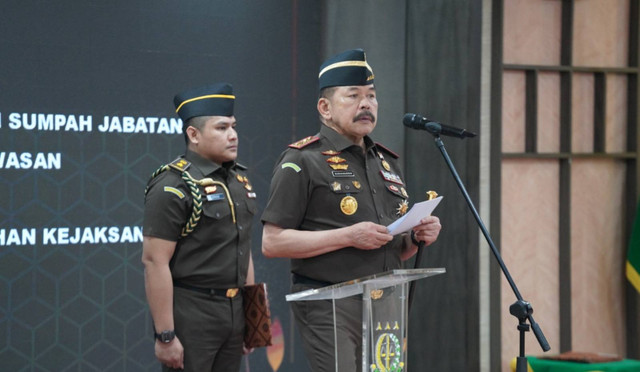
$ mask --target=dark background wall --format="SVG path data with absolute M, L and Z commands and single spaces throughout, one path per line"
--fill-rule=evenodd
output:
M 428 366 L 424 371 L 479 371 L 479 340 L 478 227 L 432 136 L 426 133 L 407 132 L 405 148 L 409 190 L 414 195 L 424 195 L 424 191 L 432 189 L 444 196 L 436 214 L 441 218 L 443 230 L 436 244 L 426 249 L 422 259 L 422 266 L 447 268 L 447 274 L 422 281 L 417 286 L 418 302 L 423 312 L 410 314 L 412 347 L 421 351 L 410 354 L 413 364 Z M 406 112 L 417 112 L 440 122 L 480 133 L 480 75 L 481 1 L 429 1 L 409 0 L 407 15 L 406 86 Z M 479 139 L 461 140 L 450 137 L 442 137 L 445 148 L 477 209 L 479 205 Z
M 134 233 L 141 224 L 144 186 L 153 170 L 184 152 L 183 134 L 117 130 L 103 132 L 98 129 L 104 116 L 142 120 L 175 120 L 172 97 L 183 89 L 223 80 L 234 85 L 240 144 L 239 161 L 250 168 L 249 177 L 257 193 L 261 213 L 266 201 L 272 167 L 279 153 L 293 140 L 316 133 L 319 127 L 315 108 L 318 66 L 325 57 L 350 48 L 363 47 L 376 74 L 380 111 L 374 138 L 401 154 L 412 202 L 422 201 L 425 190 L 435 190 L 446 197 L 436 211 L 445 228 L 438 242 L 424 252 L 421 267 L 446 267 L 447 274 L 419 281 L 410 320 L 410 369 L 425 371 L 479 370 L 477 228 L 430 135 L 405 129 L 401 122 L 404 112 L 417 112 L 446 123 L 479 131 L 480 4 L 468 1 L 278 1 L 87 1 L 6 0 L 0 5 L 0 244 L 0 367 L 15 371 L 129 371 L 156 370 L 150 321 L 144 293 L 140 237 Z M 275 349 L 260 349 L 244 360 L 243 371 L 306 371 L 306 366 L 284 297 L 289 291 L 288 260 L 263 258 L 260 252 L 260 226 L 256 218 L 253 247 L 257 279 L 268 283 L 277 343 Z M 473 199 L 478 195 L 478 143 L 445 138 L 445 144 Z M 91 116 L 93 127 L 83 131 L 26 129 L 10 119 L 14 113 L 56 115 L 67 120 Z M 111 227 L 124 242 L 68 243 L 43 239 L 46 232 Z M 60 169 L 41 169 L 6 160 L 26 155 L 35 158 L 38 153 L 60 155 Z M 33 231 L 35 242 L 19 240 Z
M 261 210 L 266 200 L 271 170 L 276 157 L 293 139 L 317 130 L 315 107 L 317 70 L 320 60 L 318 5 L 310 2 L 303 7 L 291 2 L 273 0 L 259 2 L 199 1 L 49 1 L 30 0 L 0 2 L 0 155 L 0 257 L 0 369 L 17 371 L 135 371 L 159 369 L 153 353 L 151 321 L 145 301 L 140 236 L 124 236 L 141 225 L 144 186 L 152 171 L 185 151 L 182 133 L 146 133 L 142 130 L 102 132 L 98 129 L 104 117 L 175 119 L 172 97 L 181 90 L 218 81 L 232 82 L 237 97 L 236 108 L 240 138 L 239 161 L 250 167 L 249 177 L 256 190 Z M 288 291 L 287 260 L 265 260 L 260 253 L 260 229 L 256 218 L 253 248 L 257 279 L 269 283 L 274 321 L 281 325 L 284 356 L 279 371 L 301 371 L 304 362 L 295 345 L 285 295 Z M 93 126 L 82 131 L 26 129 L 10 119 L 13 113 L 56 115 L 62 120 L 91 116 Z M 44 236 L 55 227 L 57 232 L 113 227 L 124 242 L 90 242 L 86 236 L 82 244 Z M 38 153 L 59 155 L 60 169 L 47 169 L 9 160 L 23 155 L 35 159 Z M 245 370 L 270 371 L 267 352 L 263 347 L 245 360 Z M 277 367 L 278 350 L 270 354 L 272 366 Z

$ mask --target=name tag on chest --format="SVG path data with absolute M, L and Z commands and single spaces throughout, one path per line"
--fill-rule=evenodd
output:
M 217 193 L 215 194 L 209 194 L 206 196 L 208 201 L 213 201 L 224 200 L 225 198 L 225 194 L 223 193 Z

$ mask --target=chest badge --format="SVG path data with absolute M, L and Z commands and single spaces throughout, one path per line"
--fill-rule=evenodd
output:
M 341 152 L 333 150 L 325 150 L 327 151 L 323 151 L 322 154 L 328 156 L 334 156 L 340 154 Z
M 347 170 L 348 168 L 348 164 L 329 164 L 330 167 L 335 170 Z
M 403 216 L 407 213 L 409 205 L 408 204 L 407 200 L 403 200 L 403 201 L 399 203 L 399 205 L 396 210 L 396 214 L 399 216 Z
M 404 198 L 408 198 L 409 197 L 407 192 L 405 188 L 404 187 L 400 187 L 400 191 Z
M 331 188 L 334 192 L 336 191 L 340 191 L 341 189 L 342 188 L 340 183 L 336 181 L 331 184 Z
M 361 185 L 359 181 L 352 181 L 352 183 L 356 189 L 360 189 L 361 187 Z
M 346 196 L 341 200 L 340 204 L 340 208 L 342 212 L 346 215 L 352 215 L 357 211 L 358 205 L 357 200 L 352 196 Z
M 382 154 L 383 153 L 377 152 L 377 154 L 381 161 L 381 163 L 383 167 L 386 171 L 390 171 L 391 169 L 391 168 L 388 162 L 387 162 Z
M 206 186 L 205 189 L 205 193 L 208 194 L 212 194 L 216 192 L 217 188 L 216 184 L 211 186 Z
M 397 174 L 390 172 L 380 170 L 381 174 L 384 180 L 390 182 L 395 183 L 400 185 L 404 185 L 400 177 Z

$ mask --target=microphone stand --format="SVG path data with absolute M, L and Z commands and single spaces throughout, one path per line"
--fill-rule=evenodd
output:
M 419 267 L 423 250 L 425 243 L 424 241 L 419 241 L 418 248 L 414 264 L 414 269 L 420 268 Z M 414 297 L 415 285 L 416 281 L 415 280 L 410 282 L 409 292 L 408 297 L 408 310 L 406 311 L 410 312 L 411 310 L 412 304 Z
M 530 303 L 523 300 L 521 295 L 489 234 L 462 182 L 449 156 L 439 135 L 431 133 L 435 136 L 435 141 L 468 205 L 503 272 L 517 299 L 518 300 L 509 307 L 510 314 L 516 317 L 519 322 L 517 328 L 520 334 L 519 349 L 519 356 L 517 357 L 516 372 L 527 372 L 528 368 L 527 360 L 525 354 L 525 332 L 529 331 L 529 324 L 525 323 L 528 320 L 536 338 L 544 352 L 549 351 L 550 347 L 541 329 L 532 316 L 533 309 Z M 419 247 L 415 264 L 418 268 L 418 262 L 422 247 Z

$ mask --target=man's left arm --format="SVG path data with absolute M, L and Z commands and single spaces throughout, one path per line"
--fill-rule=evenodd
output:
M 419 224 L 412 229 L 413 231 L 415 240 L 419 242 L 423 241 L 425 246 L 428 246 L 437 240 L 441 227 L 439 218 L 435 216 L 428 216 L 421 219 Z M 401 254 L 401 258 L 403 261 L 409 259 L 417 252 L 418 246 L 412 241 L 410 232 L 405 235 L 403 249 Z

